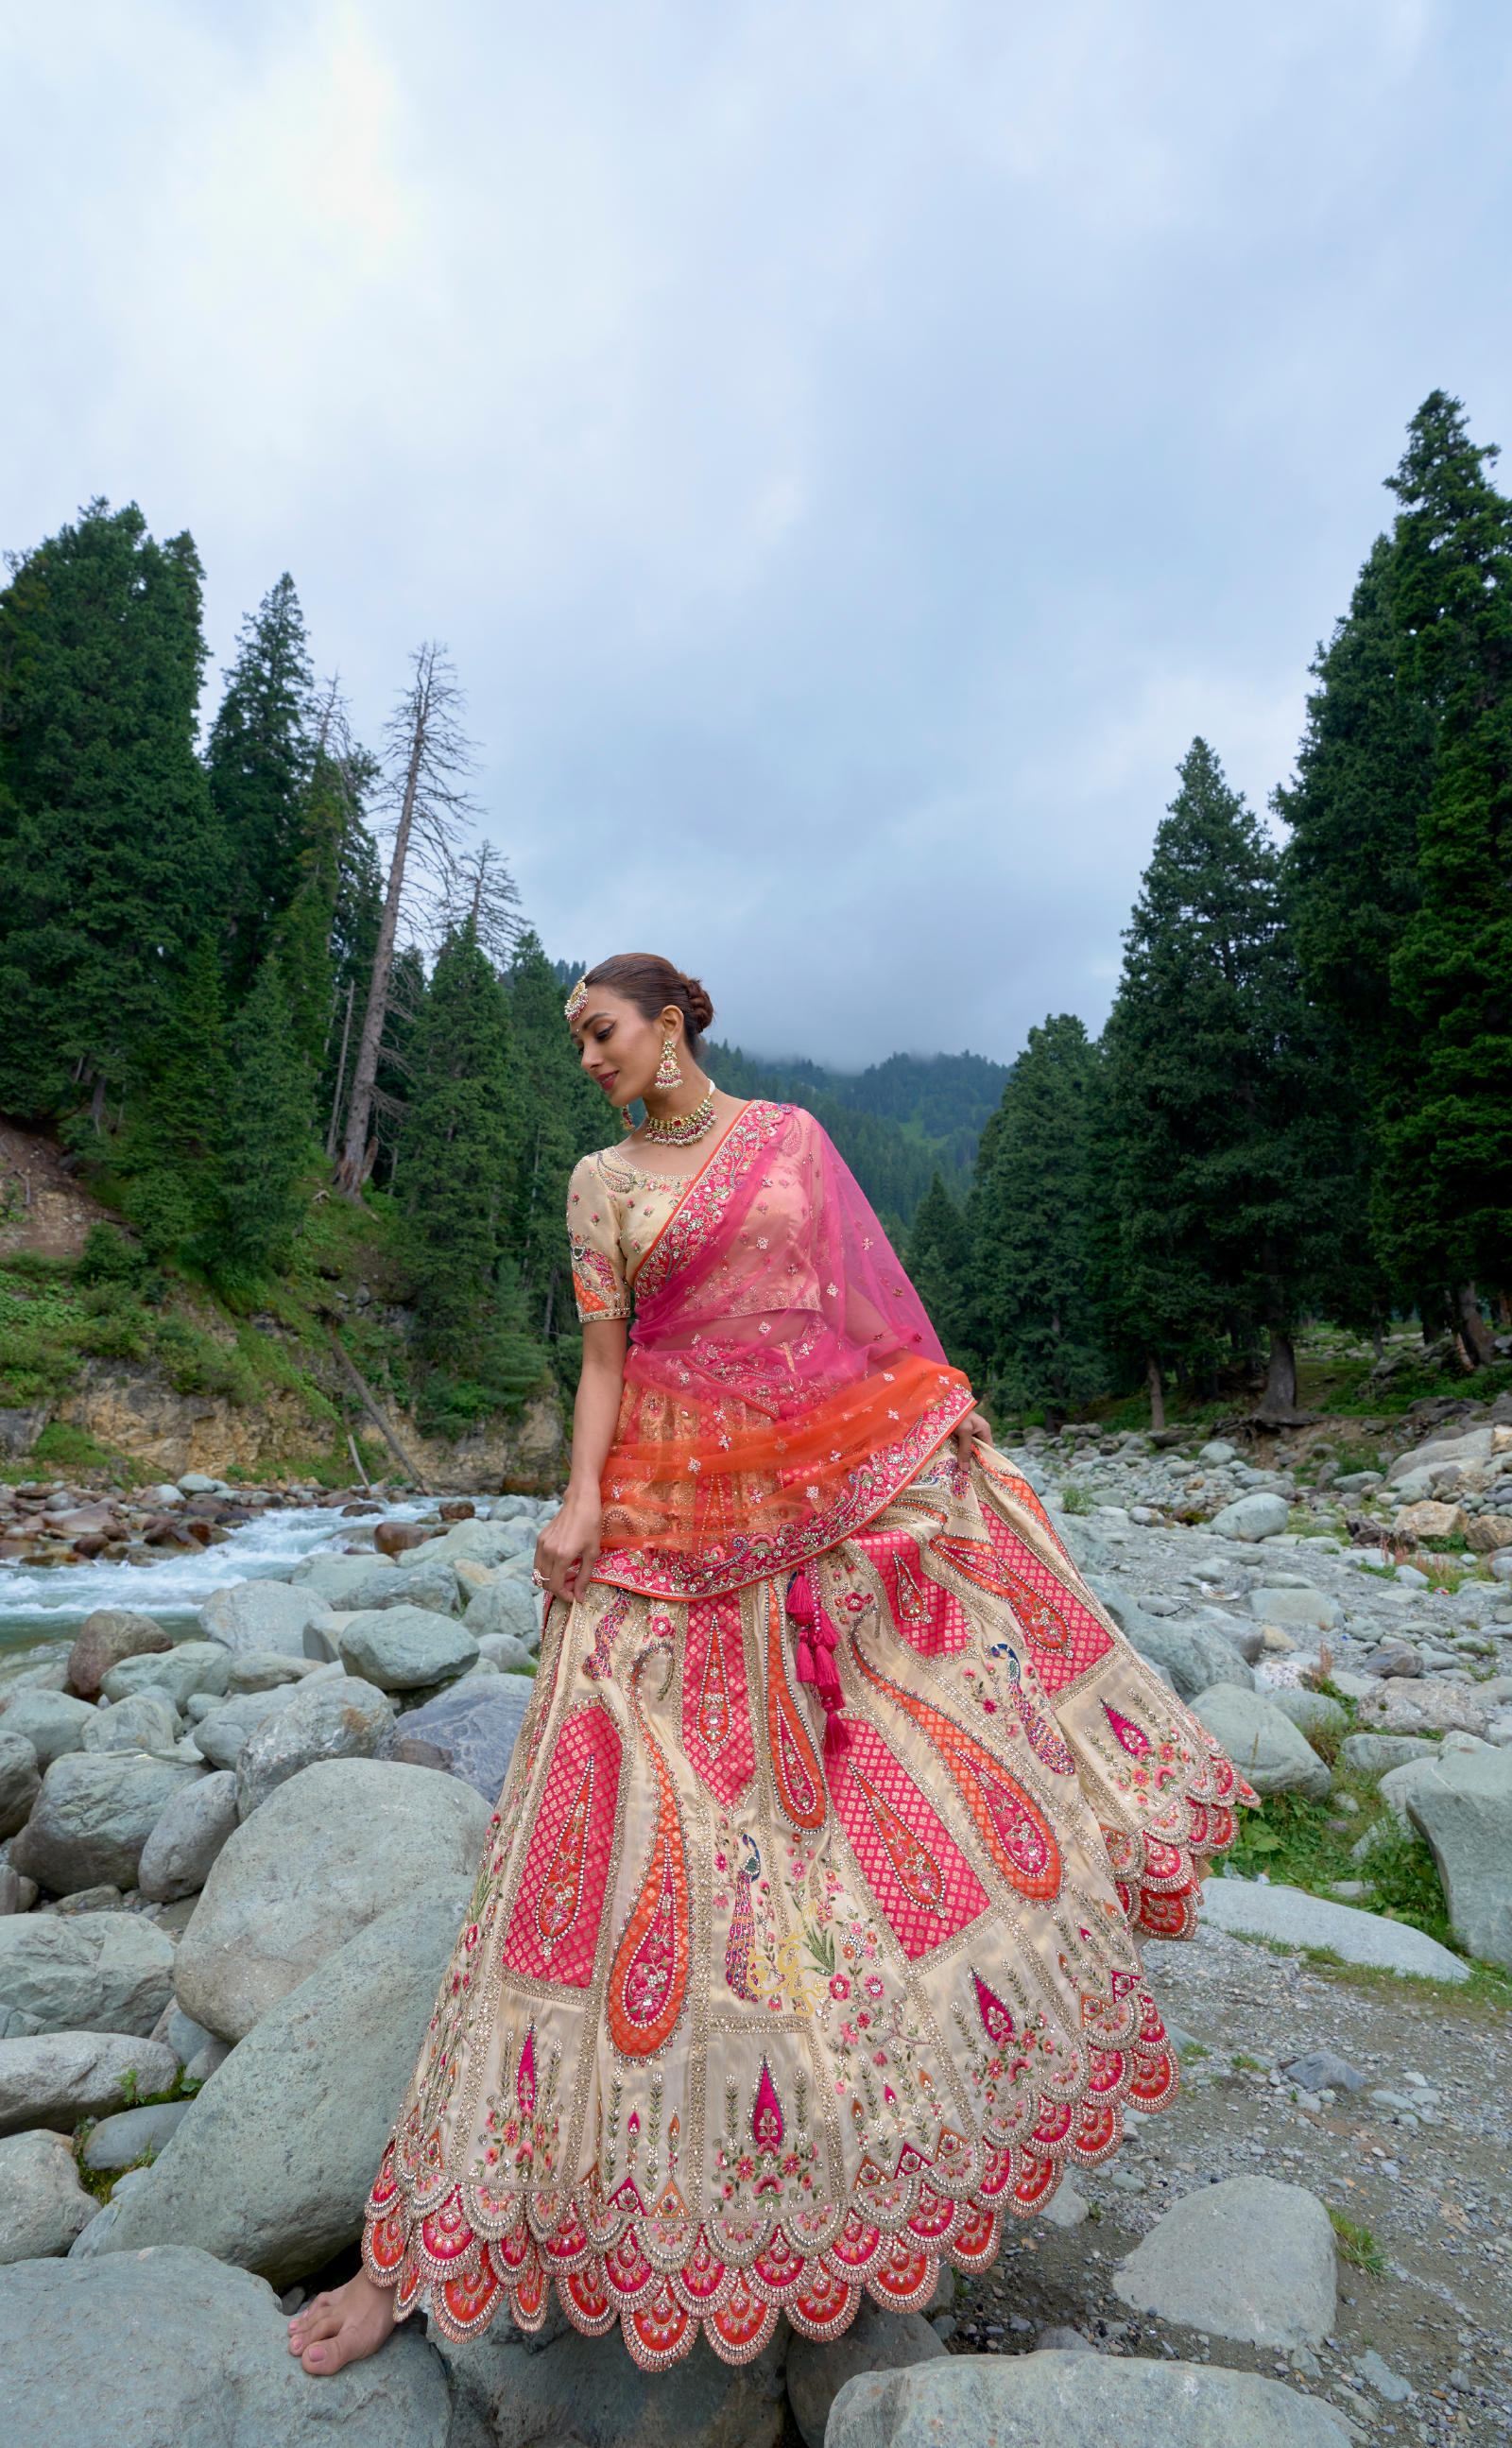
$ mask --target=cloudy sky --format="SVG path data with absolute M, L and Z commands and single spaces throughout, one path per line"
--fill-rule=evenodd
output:
M 340 667 L 362 732 L 374 738 L 418 640 L 447 641 L 468 693 L 488 821 L 553 953 L 657 947 L 705 976 L 726 1030 L 749 1046 L 860 1065 L 900 1048 L 1012 1054 L 1047 1009 L 1101 1021 L 1117 977 L 1120 930 L 1179 756 L 1199 729 L 1256 805 L 1291 769 L 1311 657 L 1381 525 L 1407 419 L 1435 386 L 1464 397 L 1478 438 L 1512 441 L 1511 16 L 1492 0 L 560 0 L 548 10 L 507 0 L 2 0 L 0 67 L 7 200 L 0 544 L 24 548 L 102 493 L 200 543 L 216 654 L 280 570 L 295 574 L 323 671 Z

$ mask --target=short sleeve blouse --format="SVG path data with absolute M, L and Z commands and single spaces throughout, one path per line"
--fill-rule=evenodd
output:
M 687 1190 L 687 1180 L 644 1172 L 626 1163 L 613 1148 L 582 1158 L 570 1177 L 567 1220 L 577 1310 L 581 1320 L 629 1318 L 634 1276 Z

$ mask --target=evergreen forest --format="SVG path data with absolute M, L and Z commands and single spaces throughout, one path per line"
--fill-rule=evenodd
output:
M 170 1359 L 184 1293 L 231 1321 L 246 1368 L 272 1367 L 273 1329 L 321 1332 L 439 1435 L 575 1383 L 580 1352 L 562 1222 L 570 1168 L 611 1135 L 562 1024 L 563 994 L 584 966 L 547 953 L 480 823 L 461 685 L 442 647 L 416 647 L 380 738 L 358 742 L 337 685 L 319 679 L 295 583 L 284 575 L 243 623 L 216 710 L 206 715 L 201 569 L 190 536 L 155 541 L 138 508 L 100 502 L 10 564 L 0 602 L 0 1113 L 59 1143 L 66 1168 L 124 1230 L 96 1232 L 67 1285 L 89 1352 Z M 1101 1038 L 1069 1014 L 1048 1015 L 1015 1061 L 897 1054 L 854 1077 L 717 1042 L 708 1062 L 722 1088 L 804 1103 L 824 1122 L 910 1267 L 949 1351 L 1001 1413 L 1042 1418 L 1139 1399 L 1153 1417 L 1226 1393 L 1279 1421 L 1296 1414 L 1298 1337 L 1321 1320 L 1382 1350 L 1393 1321 L 1417 1320 L 1424 1352 L 1460 1375 L 1492 1367 L 1512 1312 L 1512 509 L 1458 402 L 1435 392 L 1410 422 L 1390 519 L 1318 660 L 1294 775 L 1261 816 L 1226 781 L 1218 747 L 1197 737 L 1184 754 L 1125 934 L 1121 983 Z M 0 1402 L 27 1402 L 47 1378 L 45 1337 L 5 1327 Z M 335 1242 L 360 1227 L 365 1296 L 317 1294 Z

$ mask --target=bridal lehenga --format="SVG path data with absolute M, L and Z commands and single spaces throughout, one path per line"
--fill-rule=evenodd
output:
M 1138 1956 L 1137 1934 L 1187 1935 L 1206 1864 L 1231 1845 L 1245 1786 L 1198 1724 L 1120 1635 L 1073 1567 L 1028 1484 L 987 1447 L 962 1469 L 951 1432 L 972 1402 L 852 1179 L 809 1115 L 762 1102 L 746 1105 L 691 1182 L 641 1174 L 610 1150 L 577 1168 L 568 1218 L 581 1313 L 635 1318 L 616 1441 L 603 1473 L 604 1548 L 584 1598 L 550 1607 L 535 1690 L 449 1971 L 370 2199 L 363 2251 L 369 2274 L 460 2341 L 504 2311 L 524 2330 L 540 2327 L 553 2281 L 568 2320 L 594 2336 L 617 2324 L 635 2361 L 656 2370 L 688 2353 L 700 2329 L 728 2362 L 755 2357 L 782 2315 L 811 2339 L 838 2338 L 866 2291 L 894 2308 L 925 2305 L 945 2261 L 971 2272 L 995 2260 L 1005 2220 L 1043 2209 L 1069 2165 L 1095 2166 L 1119 2148 L 1126 2102 L 1148 2114 L 1171 2101 L 1177 2072 Z

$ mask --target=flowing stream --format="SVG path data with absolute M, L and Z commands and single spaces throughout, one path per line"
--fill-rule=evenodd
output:
M 85 1617 L 98 1607 L 127 1607 L 149 1616 L 180 1638 L 193 1635 L 197 1612 L 213 1591 L 246 1578 L 286 1577 L 302 1557 L 320 1547 L 342 1548 L 354 1525 L 330 1511 L 313 1506 L 275 1510 L 228 1533 L 225 1542 L 192 1551 L 173 1550 L 150 1569 L 100 1561 L 37 1571 L 23 1564 L 0 1564 L 0 1673 L 24 1662 L 18 1653 L 29 1652 L 25 1663 L 43 1663 L 46 1652 L 37 1645 L 71 1644 Z M 432 1509 L 420 1503 L 385 1505 L 386 1519 L 412 1520 Z

